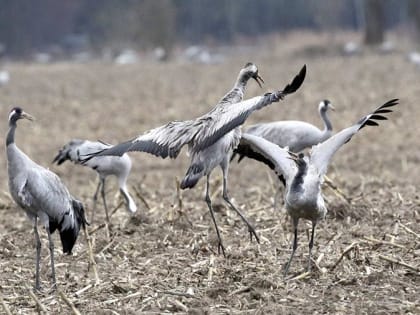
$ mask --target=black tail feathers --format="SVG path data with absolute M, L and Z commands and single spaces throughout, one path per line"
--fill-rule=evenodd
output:
M 61 227 L 65 219 L 64 217 L 61 222 L 55 225 L 50 223 L 50 232 L 52 233 L 57 227 L 60 232 L 60 236 L 63 248 L 63 253 L 71 254 L 73 248 L 78 236 L 81 227 L 85 227 L 86 224 L 89 225 L 85 217 L 85 212 L 83 204 L 79 201 L 73 198 L 72 202 L 74 217 L 74 221 L 71 225 L 64 229 L 61 228 Z
M 192 188 L 196 185 L 199 180 L 203 175 L 204 167 L 202 164 L 198 164 L 194 163 L 189 168 L 185 176 L 180 185 L 180 189 Z

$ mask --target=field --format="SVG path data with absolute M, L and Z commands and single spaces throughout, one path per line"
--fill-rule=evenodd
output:
M 400 104 L 379 127 L 364 129 L 335 155 L 328 175 L 350 201 L 325 186 L 324 192 L 329 212 L 317 229 L 314 250 L 315 265 L 311 274 L 300 276 L 305 272 L 310 223 L 302 221 L 299 227 L 299 246 L 287 280 L 282 277 L 282 270 L 290 254 L 292 238 L 291 223 L 279 201 L 274 209 L 274 197 L 278 184 L 265 166 L 249 160 L 230 164 L 230 195 L 255 226 L 262 243 L 250 242 L 246 228 L 238 216 L 227 207 L 220 195 L 221 171 L 216 169 L 212 177 L 212 190 L 217 219 L 226 248 L 227 259 L 217 253 L 216 236 L 204 198 L 204 179 L 194 189 L 177 193 L 176 180 L 182 179 L 190 160 L 183 151 L 176 160 L 165 160 L 141 153 L 132 153 L 133 167 L 128 184 L 140 210 L 132 218 L 120 203 L 114 178 L 107 179 L 107 198 L 110 208 L 116 208 L 109 233 L 103 226 L 105 214 L 100 202 L 93 223 L 89 226 L 99 278 L 98 283 L 89 264 L 88 249 L 84 233 L 80 234 L 72 256 L 63 255 L 58 234 L 54 235 L 58 290 L 83 314 L 137 314 L 141 313 L 240 314 L 420 314 L 420 166 L 418 119 L 420 115 L 420 70 L 406 60 L 409 45 L 403 42 L 393 53 L 381 54 L 375 49 L 365 50 L 361 55 L 346 57 L 341 55 L 337 45 L 354 34 L 332 37 L 301 33 L 267 38 L 256 46 L 237 49 L 222 64 L 206 65 L 175 61 L 160 63 L 145 60 L 133 66 L 121 66 L 100 62 L 81 64 L 59 62 L 48 65 L 25 63 L 12 63 L 7 65 L 12 77 L 11 83 L 0 88 L 0 133 L 6 135 L 8 113 L 12 107 L 18 105 L 37 118 L 37 122 L 20 121 L 16 134 L 16 144 L 36 162 L 56 172 L 74 195 L 86 204 L 89 219 L 97 180 L 95 171 L 68 163 L 58 167 L 50 163 L 60 147 L 72 138 L 99 139 L 112 143 L 129 139 L 144 131 L 171 121 L 194 118 L 208 111 L 232 85 L 240 68 L 248 61 L 256 63 L 266 83 L 262 90 L 253 81 L 248 84 L 246 98 L 282 88 L 305 63 L 309 69 L 301 90 L 282 101 L 253 114 L 246 123 L 290 119 L 304 120 L 322 127 L 317 112 L 318 101 L 328 98 L 337 109 L 330 115 L 335 131 L 345 128 L 391 98 L 400 98 Z M 13 314 L 34 314 L 40 309 L 29 293 L 34 283 L 35 257 L 33 229 L 28 219 L 12 200 L 8 192 L 6 158 L 4 153 L 0 163 L 0 281 L 2 304 Z M 43 290 L 36 295 L 39 303 L 51 314 L 71 314 L 72 310 L 58 293 L 51 291 L 49 254 L 46 232 L 40 228 L 42 243 L 41 279 Z

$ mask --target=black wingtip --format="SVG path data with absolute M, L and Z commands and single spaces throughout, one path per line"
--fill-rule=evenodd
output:
M 300 71 L 295 77 L 292 81 L 292 82 L 287 85 L 282 91 L 284 95 L 293 93 L 297 91 L 299 89 L 303 82 L 306 76 L 306 63 L 301 69 Z
M 394 98 L 396 99 L 392 99 L 380 106 L 373 112 L 369 115 L 363 118 L 362 119 L 359 123 L 361 123 L 359 130 L 366 126 L 377 126 L 379 125 L 377 121 L 378 120 L 387 120 L 388 118 L 382 115 L 388 113 L 393 112 L 393 110 L 388 108 L 395 106 L 399 103 L 399 99 Z

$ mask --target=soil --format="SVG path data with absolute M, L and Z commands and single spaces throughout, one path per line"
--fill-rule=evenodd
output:
M 321 127 L 317 106 L 322 99 L 329 99 L 336 108 L 330 115 L 335 131 L 345 128 L 390 99 L 399 97 L 400 105 L 376 128 L 365 128 L 337 153 L 327 174 L 349 201 L 326 186 L 324 191 L 329 213 L 317 226 L 312 273 L 306 274 L 310 222 L 300 222 L 298 248 L 287 278 L 283 278 L 282 272 L 291 252 L 292 232 L 291 223 L 282 206 L 282 192 L 275 198 L 279 185 L 268 167 L 248 159 L 230 165 L 229 191 L 235 202 L 254 225 L 261 242 L 250 241 L 247 229 L 239 217 L 227 207 L 221 196 L 221 172 L 217 169 L 212 175 L 211 185 L 216 217 L 226 248 L 226 258 L 217 253 L 217 238 L 204 198 L 204 179 L 193 189 L 177 193 L 177 184 L 188 167 L 189 158 L 182 152 L 176 160 L 163 160 L 144 153 L 132 153 L 133 167 L 129 180 L 129 188 L 139 208 L 133 217 L 120 205 L 113 214 L 109 230 L 104 226 L 105 214 L 102 203 L 98 204 L 95 219 L 89 227 L 99 280 L 95 280 L 85 236 L 82 232 L 71 256 L 63 255 L 58 234 L 54 235 L 58 291 L 51 290 L 49 249 L 45 231 L 40 228 L 42 243 L 41 278 L 42 290 L 31 297 L 35 271 L 35 253 L 33 229 L 25 214 L 12 200 L 8 191 L 5 153 L 0 161 L 0 274 L 1 297 L 4 313 L 33 314 L 42 306 L 50 314 L 74 314 L 65 298 L 82 314 L 147 314 L 170 313 L 208 314 L 420 314 L 420 204 L 418 188 L 420 184 L 418 119 L 420 115 L 420 69 L 405 59 L 409 48 L 402 42 L 393 52 L 384 54 L 374 47 L 354 56 L 343 56 L 338 47 L 349 39 L 359 40 L 354 33 L 333 37 L 302 33 L 265 38 L 256 47 L 232 50 L 223 64 L 207 65 L 176 61 L 158 63 L 145 59 L 134 65 L 124 66 L 101 62 L 83 64 L 59 62 L 46 65 L 27 63 L 8 63 L 12 82 L 0 88 L 0 132 L 6 135 L 8 113 L 12 107 L 18 105 L 38 119 L 35 123 L 20 120 L 16 134 L 16 144 L 35 161 L 57 173 L 72 193 L 85 204 L 90 218 L 97 177 L 93 170 L 69 163 L 58 166 L 51 163 L 57 151 L 70 139 L 78 138 L 118 143 L 173 120 L 191 119 L 209 111 L 232 85 L 240 68 L 248 61 L 256 63 L 266 83 L 261 90 L 254 81 L 248 84 L 246 98 L 283 88 L 305 63 L 308 68 L 306 80 L 300 90 L 283 101 L 254 113 L 246 123 L 291 119 L 307 121 Z M 107 200 L 110 208 L 115 209 L 121 202 L 114 177 L 107 180 Z

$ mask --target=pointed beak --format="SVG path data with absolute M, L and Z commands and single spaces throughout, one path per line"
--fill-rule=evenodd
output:
M 257 74 L 253 77 L 256 82 L 257 82 L 260 87 L 261 88 L 262 88 L 262 84 L 264 84 L 264 79 L 263 81 L 262 77 Z
M 335 111 L 335 107 L 333 105 L 329 104 L 328 106 L 330 110 L 331 109 L 333 111 Z
M 35 119 L 33 116 L 25 112 L 22 112 L 21 117 L 27 119 L 31 121 L 34 121 Z

